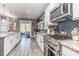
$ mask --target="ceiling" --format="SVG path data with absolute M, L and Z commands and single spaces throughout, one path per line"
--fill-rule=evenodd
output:
M 41 14 L 44 12 L 45 9 L 48 4 L 48 3 L 6 3 L 4 7 L 2 6 L 4 4 L 0 3 L 0 10 L 1 11 L 0 14 L 3 14 L 3 12 L 5 12 L 6 15 L 8 15 L 9 14 L 9 16 L 16 17 L 16 18 L 24 18 L 25 19 L 27 18 L 27 19 L 38 19 Z M 3 8 L 5 8 L 3 9 Z M 4 10 L 4 11 L 3 11 Z

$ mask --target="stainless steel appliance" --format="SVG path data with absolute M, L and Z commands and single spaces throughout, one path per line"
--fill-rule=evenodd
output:
M 72 3 L 61 3 L 60 5 L 53 10 L 50 14 L 50 20 L 53 21 L 64 21 L 66 19 L 64 18 L 71 19 L 72 19 Z M 63 18 L 65 19 L 60 19 Z
M 59 56 L 60 54 L 60 44 L 52 38 L 48 37 L 50 36 L 45 36 L 44 39 L 44 56 Z

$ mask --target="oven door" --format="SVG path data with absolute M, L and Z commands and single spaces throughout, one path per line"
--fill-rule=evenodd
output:
M 51 52 L 54 50 L 52 49 L 51 48 L 48 43 L 50 43 L 48 41 L 44 41 L 44 56 L 55 56 L 55 53 Z
M 44 44 L 44 56 L 55 56 L 55 55 L 52 51 L 48 46 L 47 44 Z
M 55 55 L 48 47 L 48 56 L 55 56 Z

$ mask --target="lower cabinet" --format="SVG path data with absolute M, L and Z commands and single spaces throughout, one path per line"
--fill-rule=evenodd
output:
M 11 42 L 10 37 L 6 37 L 4 40 L 4 53 L 3 51 L 4 55 L 4 56 L 8 54 L 11 49 Z
M 9 36 L 5 37 L 4 42 L 4 56 L 5 56 L 16 46 L 14 45 L 18 45 L 17 44 L 20 40 L 20 34 L 18 33 L 14 34 L 13 34 Z
M 44 52 L 44 46 L 43 39 L 43 35 L 39 33 L 37 33 L 36 38 L 36 40 L 38 44 L 41 49 L 42 52 Z
M 79 56 L 79 53 L 72 50 L 66 47 L 62 46 L 62 56 Z

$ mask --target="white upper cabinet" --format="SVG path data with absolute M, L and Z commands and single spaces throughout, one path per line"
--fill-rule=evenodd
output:
M 9 29 L 9 21 L 4 19 L 2 20 L 0 20 L 0 31 L 5 32 L 7 32 Z
M 47 24 L 48 25 L 52 24 L 50 20 L 50 12 L 55 9 L 55 8 L 59 6 L 59 3 L 50 3 L 45 10 L 45 16 L 44 20 L 45 24 L 45 28 L 46 30 L 48 28 Z
M 50 12 L 55 9 L 55 8 L 59 6 L 60 3 L 50 3 Z
M 38 29 L 43 30 L 44 30 L 44 13 L 39 20 L 41 21 L 38 23 Z
M 48 21 L 46 22 L 50 21 L 50 13 L 54 8 L 58 6 L 58 4 L 57 3 L 53 4 L 55 3 L 50 3 L 45 10 L 45 21 Z
M 73 20 L 77 20 L 79 17 L 79 3 L 73 3 Z
M 45 29 L 49 28 L 47 26 L 47 22 L 49 22 L 50 18 L 50 6 L 49 4 L 45 10 L 45 16 L 44 20 L 45 24 Z

